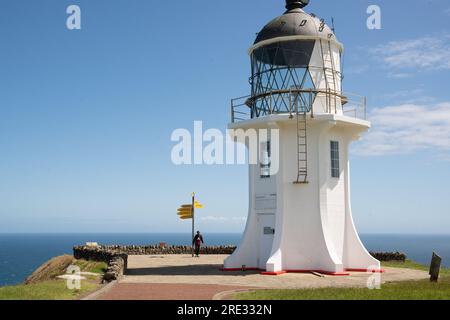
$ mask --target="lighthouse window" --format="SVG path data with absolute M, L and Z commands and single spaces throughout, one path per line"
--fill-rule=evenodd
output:
M 331 141 L 331 145 L 330 143 L 331 149 L 331 174 L 333 178 L 338 178 L 340 177 L 340 173 L 339 154 L 339 142 L 335 141 Z
M 270 141 L 268 141 L 260 144 L 260 174 L 261 178 L 270 178 Z

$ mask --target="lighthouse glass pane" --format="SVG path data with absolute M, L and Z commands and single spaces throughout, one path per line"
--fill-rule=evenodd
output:
M 331 174 L 333 178 L 338 178 L 340 177 L 340 173 L 339 154 L 339 142 L 335 141 L 331 141 Z
M 261 178 L 270 178 L 270 142 L 264 142 L 260 144 L 260 174 Z
M 302 99 L 301 106 L 309 111 L 316 97 L 314 92 L 315 86 L 308 67 L 314 49 L 315 41 L 310 41 L 302 41 L 282 42 L 264 46 L 255 50 L 252 55 L 252 74 L 250 81 L 252 88 L 252 97 L 247 104 L 251 110 L 251 118 L 264 117 L 272 114 L 289 113 L 297 112 L 296 105 L 291 102 L 291 92 L 293 91 Z

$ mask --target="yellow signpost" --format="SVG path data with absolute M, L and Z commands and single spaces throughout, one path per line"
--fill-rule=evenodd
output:
M 181 220 L 187 220 L 192 219 L 192 235 L 191 242 L 194 237 L 195 229 L 195 209 L 202 209 L 203 205 L 199 202 L 195 200 L 195 193 L 192 193 L 192 203 L 190 204 L 184 204 L 180 206 L 181 207 L 177 209 L 177 214 Z M 194 253 L 192 253 L 192 256 L 194 256 Z
M 202 209 L 203 207 L 203 205 L 197 201 L 194 202 L 194 207 L 197 209 Z
M 192 215 L 192 212 L 191 211 L 188 211 L 184 212 L 179 212 L 176 214 L 180 216 L 185 215 Z

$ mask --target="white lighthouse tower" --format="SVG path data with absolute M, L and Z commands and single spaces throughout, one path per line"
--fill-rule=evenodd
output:
M 303 9 L 310 0 L 286 0 L 286 13 L 267 24 L 259 33 L 254 44 L 249 51 L 252 67 L 250 96 L 233 100 L 231 129 L 277 129 L 279 133 L 279 148 L 274 149 L 275 141 L 258 141 L 261 156 L 257 165 L 251 164 L 249 170 L 249 210 L 246 228 L 240 244 L 234 253 L 224 261 L 224 270 L 261 269 L 266 274 L 280 274 L 286 272 L 306 272 L 313 271 L 335 275 L 344 275 L 351 271 L 381 271 L 379 262 L 370 255 L 360 240 L 353 221 L 350 201 L 349 166 L 348 152 L 350 143 L 371 127 L 365 116 L 365 98 L 343 93 L 341 65 L 343 46 L 336 38 L 334 31 L 315 15 L 306 13 Z M 279 169 L 274 175 L 270 171 L 274 156 L 278 157 Z

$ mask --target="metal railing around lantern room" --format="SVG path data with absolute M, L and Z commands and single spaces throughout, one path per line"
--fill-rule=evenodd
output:
M 249 120 L 256 118 L 278 114 L 289 114 L 291 117 L 299 112 L 309 112 L 313 117 L 317 110 L 314 110 L 314 103 L 316 98 L 322 98 L 326 106 L 320 113 L 341 114 L 345 116 L 363 120 L 367 120 L 366 104 L 366 97 L 354 94 L 340 94 L 330 90 L 310 89 L 291 89 L 289 90 L 276 90 L 254 96 L 245 96 L 237 98 L 231 100 L 231 122 L 236 123 Z M 296 99 L 301 102 L 294 103 Z M 338 99 L 340 103 L 335 102 Z M 334 104 L 330 102 L 334 100 Z

